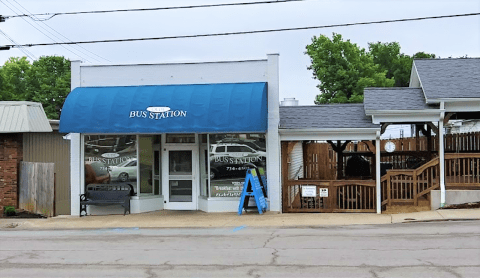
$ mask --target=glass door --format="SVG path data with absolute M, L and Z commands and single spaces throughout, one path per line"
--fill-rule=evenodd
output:
M 166 162 L 163 164 L 164 180 L 165 188 L 164 186 L 165 206 L 166 209 L 188 210 L 197 210 L 197 186 L 195 185 L 197 181 L 197 162 L 198 153 L 194 147 L 186 146 L 169 146 L 164 149 Z

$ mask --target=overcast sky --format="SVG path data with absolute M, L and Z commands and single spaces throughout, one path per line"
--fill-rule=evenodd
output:
M 294 97 L 299 100 L 301 105 L 311 105 L 318 90 L 316 86 L 318 82 L 312 78 L 312 71 L 306 70 L 311 60 L 303 53 L 314 35 L 338 33 L 367 49 L 369 42 L 399 42 L 403 53 L 411 55 L 419 51 L 434 53 L 442 58 L 463 56 L 480 57 L 480 16 L 465 17 L 370 25 L 219 37 L 179 39 L 136 42 L 85 44 L 81 47 L 43 46 L 26 48 L 37 58 L 44 55 L 61 55 L 73 60 L 82 60 L 88 64 L 156 63 L 186 61 L 204 61 L 239 60 L 265 58 L 267 53 L 280 53 L 280 100 L 286 97 Z M 360 0 L 340 1 L 309 0 L 299 2 L 208 8 L 170 10 L 158 11 L 56 16 L 49 20 L 42 22 L 19 18 L 11 18 L 0 24 L 0 29 L 19 44 L 53 42 L 41 32 L 36 27 L 56 41 L 78 41 L 171 36 L 325 25 L 480 12 L 480 0 L 451 1 L 433 0 L 419 1 Z M 20 5 L 31 13 L 45 13 L 176 6 L 244 2 L 254 2 L 250 0 L 147 1 L 99 0 L 92 1 L 14 0 L 0 0 L 0 14 L 5 16 L 28 13 Z M 18 48 L 0 52 L 1 65 L 11 56 L 26 56 Z M 0 46 L 13 44 L 0 34 Z

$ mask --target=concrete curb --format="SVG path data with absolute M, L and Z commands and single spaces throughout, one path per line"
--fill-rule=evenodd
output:
M 83 217 L 63 216 L 45 219 L 16 219 L 0 218 L 0 230 L 69 230 L 92 229 L 113 229 L 117 228 L 128 229 L 134 228 L 149 229 L 155 228 L 160 229 L 167 229 L 171 228 L 180 229 L 230 228 L 245 226 L 252 228 L 258 227 L 293 228 L 305 228 L 358 225 L 379 225 L 417 222 L 475 221 L 480 220 L 480 209 L 460 209 L 448 211 L 426 211 L 409 213 L 389 214 L 345 213 L 311 214 L 313 213 L 281 214 L 272 212 L 261 215 L 255 214 L 238 216 L 234 213 L 202 213 L 194 211 L 190 212 L 170 212 L 162 211 L 150 213 L 130 215 L 91 216 Z
M 462 219 L 453 218 L 449 219 L 434 219 L 416 220 L 408 220 L 400 223 L 413 223 L 430 222 L 440 222 L 457 221 L 480 221 L 480 218 L 466 218 Z

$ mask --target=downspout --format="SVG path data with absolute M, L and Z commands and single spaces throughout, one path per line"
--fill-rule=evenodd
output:
M 444 129 L 443 127 L 444 123 L 443 123 L 445 115 L 444 109 L 445 109 L 443 100 L 440 104 L 440 108 L 442 111 L 440 115 L 440 119 L 438 128 L 439 130 L 438 134 L 439 146 L 439 158 L 440 178 L 439 176 L 441 194 L 440 207 L 444 207 L 445 205 L 445 191 L 445 166 L 444 145 Z
M 381 169 L 380 165 L 381 155 L 381 145 L 380 140 L 381 132 L 377 130 L 376 135 L 375 152 L 376 160 L 375 158 L 376 164 L 376 206 L 377 214 L 381 214 Z

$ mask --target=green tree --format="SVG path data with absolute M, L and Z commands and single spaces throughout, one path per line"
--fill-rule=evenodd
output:
M 411 56 L 399 52 L 401 48 L 398 42 L 384 43 L 379 42 L 375 43 L 369 43 L 369 51 L 373 58 L 374 63 L 380 65 L 380 69 L 386 71 L 386 77 L 395 80 L 395 87 L 408 87 L 409 83 L 412 65 L 414 58 L 435 58 L 435 54 L 430 54 L 422 52 L 419 52 Z
M 66 59 L 60 56 L 41 56 L 38 60 L 34 61 L 30 69 L 26 75 L 26 95 L 28 100 L 42 103 L 44 109 L 48 118 L 51 119 L 59 119 L 59 115 L 65 99 L 70 91 L 71 73 L 69 60 Z
M 320 90 L 322 94 L 316 95 L 315 104 L 332 103 L 363 102 L 363 91 L 365 87 L 390 87 L 394 85 L 395 81 L 386 77 L 387 70 L 382 69 L 380 65 L 375 63 L 371 54 L 348 40 L 344 41 L 341 35 L 334 33 L 332 39 L 323 35 L 319 37 L 314 36 L 311 44 L 306 46 L 306 53 L 311 57 L 311 65 L 308 69 L 313 70 L 314 78 L 322 82 L 317 86 Z
M 31 65 L 26 57 L 10 57 L 0 69 L 0 101 L 15 101 L 26 100 L 26 79 L 25 81 L 26 73 L 31 69 Z

